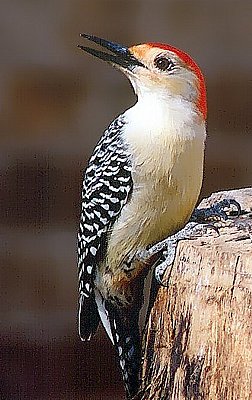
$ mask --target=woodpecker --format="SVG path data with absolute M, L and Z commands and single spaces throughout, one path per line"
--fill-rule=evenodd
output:
M 142 305 L 142 299 L 144 280 L 151 266 L 141 261 L 141 254 L 168 236 L 176 233 L 187 223 L 193 211 L 198 198 L 202 183 L 207 111 L 204 77 L 199 67 L 188 54 L 170 45 L 158 43 L 151 43 L 136 45 L 129 48 L 88 34 L 81 34 L 82 37 L 101 46 L 105 51 L 98 50 L 91 47 L 79 46 L 84 51 L 107 62 L 124 73 L 129 80 L 137 97 L 137 102 L 114 120 L 104 132 L 91 157 L 84 178 L 82 195 L 81 218 L 78 239 L 79 297 L 79 333 L 82 340 L 89 340 L 95 332 L 100 319 L 117 350 L 128 399 L 133 397 L 139 388 L 138 376 L 141 358 L 140 347 L 139 315 Z

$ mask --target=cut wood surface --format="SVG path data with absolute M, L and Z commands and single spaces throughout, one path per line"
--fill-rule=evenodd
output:
M 226 223 L 218 223 L 220 235 L 211 229 L 204 236 L 191 240 L 181 241 L 178 246 L 176 256 L 167 287 L 160 287 L 147 324 L 143 354 L 142 378 L 141 391 L 137 398 L 143 400 L 187 400 L 247 400 L 252 399 L 252 238 L 252 188 L 238 190 L 216 193 L 201 202 L 199 208 L 208 206 L 225 198 L 234 198 L 241 204 L 243 213 L 240 217 L 231 219 Z

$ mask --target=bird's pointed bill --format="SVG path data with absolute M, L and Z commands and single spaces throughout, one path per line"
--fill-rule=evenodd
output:
M 109 53 L 99 50 L 94 49 L 86 46 L 78 45 L 79 48 L 87 52 L 92 55 L 110 63 L 116 66 L 131 70 L 136 66 L 140 66 L 144 67 L 144 65 L 130 52 L 128 48 L 117 43 L 111 42 L 101 38 L 92 35 L 86 34 L 80 34 L 80 36 L 99 45 L 104 48 L 110 51 Z

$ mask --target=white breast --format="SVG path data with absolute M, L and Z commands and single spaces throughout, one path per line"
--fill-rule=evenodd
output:
M 190 103 L 183 103 L 177 100 L 173 102 L 161 101 L 149 96 L 124 113 L 128 122 L 125 126 L 123 136 L 130 149 L 132 156 L 133 169 L 132 174 L 134 187 L 131 200 L 124 208 L 113 228 L 108 246 L 108 257 L 110 265 L 119 265 L 118 261 L 127 255 L 133 253 L 137 250 L 158 241 L 180 229 L 187 221 L 196 204 L 201 187 L 203 170 L 205 131 L 205 125 L 203 119 L 190 107 Z

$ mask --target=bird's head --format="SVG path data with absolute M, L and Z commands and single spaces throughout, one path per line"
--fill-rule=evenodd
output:
M 130 80 L 135 91 L 138 96 L 143 96 L 147 94 L 154 94 L 165 99 L 168 98 L 175 98 L 179 101 L 183 100 L 194 104 L 196 108 L 206 120 L 207 107 L 206 102 L 206 92 L 204 78 L 200 69 L 193 59 L 186 53 L 172 46 L 159 43 L 150 43 L 133 46 L 129 48 L 88 34 L 81 34 L 81 36 L 109 50 L 109 53 L 84 46 L 77 46 L 81 49 L 99 58 L 108 62 L 123 72 Z

